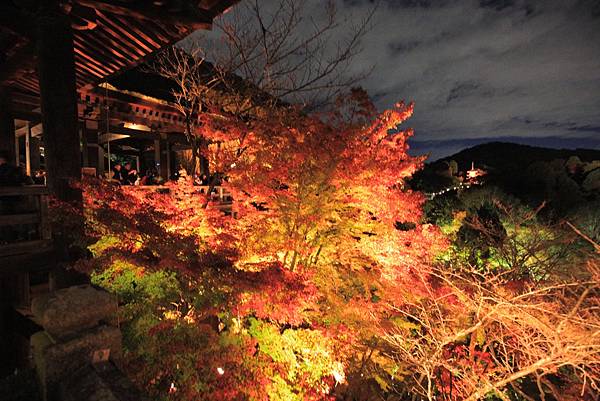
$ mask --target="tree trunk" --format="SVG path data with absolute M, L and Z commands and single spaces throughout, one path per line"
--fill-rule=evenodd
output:
M 198 148 L 197 139 L 192 132 L 190 120 L 191 116 L 186 115 L 186 135 L 191 145 L 192 149 L 192 169 L 191 173 L 192 179 L 192 183 L 195 184 L 197 175 L 196 172 L 197 168 L 197 150 Z
M 197 154 L 198 145 L 197 147 L 197 141 L 195 137 L 193 137 L 191 141 L 192 143 L 192 172 L 191 172 L 193 184 L 194 183 L 195 185 L 196 181 L 197 173 L 196 174 L 197 168 L 197 161 L 198 163 Z

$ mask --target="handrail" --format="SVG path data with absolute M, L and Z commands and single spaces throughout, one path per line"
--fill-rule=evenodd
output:
M 0 186 L 0 197 L 7 196 L 17 196 L 40 195 L 48 195 L 49 193 L 47 186 L 42 185 L 29 185 L 25 186 L 16 186 L 6 187 Z
M 33 225 L 37 226 L 36 235 L 22 240 L 18 240 L 16 234 L 8 234 L 8 238 L 1 238 L 8 243 L 0 244 L 0 257 L 4 257 L 28 253 L 33 253 L 45 251 L 52 246 L 52 237 L 48 212 L 47 195 L 49 194 L 47 186 L 35 185 L 30 186 L 8 187 L 0 187 L 0 203 L 5 202 L 13 205 L 22 203 L 19 199 L 14 197 L 31 197 L 36 198 L 31 204 L 31 208 L 25 208 L 25 210 L 10 210 L 14 208 L 9 208 L 9 214 L 0 214 L 0 227 L 13 226 L 11 227 L 28 226 Z
M 172 188 L 172 187 L 164 185 L 137 185 L 133 186 L 123 186 L 123 188 L 131 189 L 148 190 L 153 190 L 151 189 L 160 190 L 168 190 Z M 221 201 L 228 197 L 232 195 L 222 186 L 214 186 L 213 190 L 218 196 Z M 207 185 L 202 185 L 200 186 L 194 186 L 193 188 L 198 191 L 204 191 L 205 194 L 211 187 Z

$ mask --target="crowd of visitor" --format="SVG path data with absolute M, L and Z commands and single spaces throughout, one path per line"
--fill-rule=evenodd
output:
M 10 159 L 7 153 L 1 152 L 0 155 L 0 186 L 17 186 L 34 183 L 31 177 L 27 176 L 23 170 L 23 169 L 9 162 Z
M 165 181 L 159 174 L 155 167 L 147 169 L 144 175 L 140 175 L 137 170 L 133 168 L 130 162 L 123 163 L 125 164 L 118 163 L 113 166 L 111 178 L 112 181 L 121 185 L 139 185 L 143 186 L 154 185 L 162 185 Z M 211 185 L 216 186 L 221 185 L 221 179 L 219 175 L 213 174 L 211 175 L 203 174 L 195 178 L 194 185 L 205 186 Z M 172 181 L 184 181 L 191 180 L 191 176 L 187 172 L 185 168 L 180 164 L 169 178 Z
M 42 169 L 36 170 L 32 176 L 26 174 L 24 166 L 17 166 L 9 162 L 10 158 L 6 152 L 0 152 L 0 186 L 10 186 L 33 185 L 46 185 L 46 172 Z
M 137 170 L 133 168 L 130 162 L 127 162 L 123 164 L 118 163 L 113 166 L 111 180 L 118 183 L 121 185 L 159 185 L 163 183 L 163 180 L 158 173 L 157 169 L 154 167 L 147 169 L 144 175 L 140 175 Z
M 26 175 L 23 169 L 11 163 L 8 153 L 0 152 L 0 187 L 8 187 L 35 184 L 34 180 L 30 177 Z M 0 226 L 0 245 L 16 241 L 28 240 L 36 236 L 37 228 L 34 224 L 21 224 L 19 225 L 4 225 Z M 34 208 L 31 204 L 30 200 L 22 196 L 8 196 L 4 197 L 0 197 L 0 215 L 7 215 L 25 213 L 29 213 Z
M 30 176 L 26 174 L 24 167 L 11 163 L 12 159 L 8 153 L 0 151 L 0 187 L 12 187 L 26 185 L 46 185 L 46 171 L 39 169 Z M 144 174 L 140 175 L 130 162 L 114 164 L 109 178 L 120 185 L 138 185 L 143 186 L 160 185 L 165 182 L 155 167 L 148 168 Z M 29 225 L 23 225 L 19 227 L 0 227 L 0 244 L 8 243 L 7 241 L 28 239 L 37 232 L 35 226 Z M 30 207 L 24 196 L 10 196 L 8 197 L 0 197 L 0 215 L 20 213 Z M 217 187 L 221 184 L 223 177 L 219 174 L 201 174 L 195 178 L 194 184 L 203 187 L 199 189 L 199 194 L 208 192 L 207 187 L 211 188 L 210 197 L 219 196 Z M 191 181 L 191 177 L 183 166 L 179 165 L 174 174 L 169 179 L 175 181 Z
M 144 174 L 140 174 L 137 169 L 133 168 L 131 162 L 117 163 L 112 166 L 110 180 L 121 185 L 139 185 L 143 186 L 160 185 L 164 184 L 165 179 L 161 177 L 156 167 L 152 167 L 147 169 Z M 36 171 L 30 176 L 26 174 L 22 166 L 17 166 L 11 163 L 8 154 L 4 152 L 0 152 L 0 186 L 42 185 L 46 185 L 46 172 L 41 169 Z M 200 186 L 217 186 L 221 185 L 222 177 L 218 174 L 201 174 L 195 178 L 194 184 Z M 169 179 L 175 181 L 184 181 L 191 180 L 191 177 L 183 166 L 179 165 Z

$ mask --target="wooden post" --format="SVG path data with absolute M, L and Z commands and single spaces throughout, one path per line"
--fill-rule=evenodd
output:
M 43 126 L 48 187 L 57 198 L 66 201 L 81 201 L 81 190 L 71 187 L 72 181 L 79 181 L 81 177 L 81 157 L 77 121 L 76 82 L 72 32 L 68 17 L 61 12 L 58 1 L 41 2 L 35 25 L 37 31 L 36 46 Z
M 15 166 L 19 167 L 20 165 L 20 137 L 18 134 L 17 136 L 15 131 L 15 146 L 14 152 L 15 158 Z
M 31 170 L 35 172 L 36 171 L 40 169 L 41 162 L 40 157 L 40 139 L 35 137 L 31 137 L 30 140 L 30 152 L 31 166 Z
M 165 180 L 169 180 L 171 176 L 171 147 L 169 142 L 167 139 L 166 144 L 166 171 L 167 177 L 166 175 Z
M 168 180 L 169 176 L 168 171 L 168 143 L 166 140 L 162 139 L 160 141 L 161 145 L 160 158 L 160 168 L 159 172 L 162 178 L 166 180 Z
M 105 173 L 104 152 L 105 154 L 104 149 L 102 145 L 100 144 L 99 143 L 97 148 L 98 154 L 98 158 L 97 173 L 100 177 L 104 177 Z
M 160 146 L 160 140 L 156 139 L 155 141 L 154 139 L 154 152 L 155 166 L 159 175 L 162 177 L 161 170 L 161 160 L 160 155 L 161 157 Z
M 28 271 L 23 273 L 19 273 L 15 276 L 16 280 L 16 290 L 17 292 L 15 302 L 16 306 L 21 307 L 30 307 L 30 279 Z
M 95 167 L 97 176 L 102 176 L 104 169 L 100 167 L 100 163 L 103 162 L 103 155 L 98 154 L 100 153 L 98 142 L 98 134 L 92 131 L 90 125 L 89 127 L 88 121 L 83 119 L 84 129 L 87 146 L 87 167 Z
M 28 121 L 26 125 L 25 140 L 25 157 L 26 175 L 30 177 L 31 177 L 31 155 L 30 151 L 31 135 L 31 127 L 29 122 Z
M 52 237 L 52 233 L 49 219 L 48 208 L 48 201 L 46 195 L 39 195 L 39 203 L 38 208 L 39 206 L 40 220 L 40 236 L 42 240 L 50 240 Z
M 0 151 L 8 156 L 8 162 L 15 160 L 15 128 L 14 119 L 11 112 L 10 92 L 9 88 L 4 87 L 0 87 Z
M 81 145 L 82 151 L 82 166 L 85 167 L 89 167 L 89 154 L 87 135 L 86 123 L 84 119 L 80 127 Z

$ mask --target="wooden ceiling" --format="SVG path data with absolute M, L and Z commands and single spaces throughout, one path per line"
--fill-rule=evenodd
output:
M 59 2 L 62 12 L 69 16 L 74 36 L 73 40 L 77 83 L 78 89 L 89 89 L 108 78 L 137 65 L 157 50 L 176 43 L 197 29 L 210 29 L 213 19 L 239 0 L 165 0 L 161 1 L 145 0 L 71 0 Z M 1 0 L 0 5 L 0 84 L 11 87 L 14 92 L 35 96 L 39 94 L 35 55 L 35 13 L 39 3 L 53 0 Z

